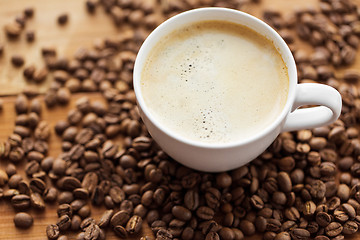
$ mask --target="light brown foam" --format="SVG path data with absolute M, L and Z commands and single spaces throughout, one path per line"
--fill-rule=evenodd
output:
M 281 112 L 285 105 L 287 99 L 289 84 L 288 71 L 282 58 L 272 43 L 266 38 L 244 26 L 224 21 L 203 21 L 176 30 L 159 41 L 149 54 L 141 76 L 141 89 L 145 102 L 151 113 L 164 127 L 188 139 L 204 142 L 215 143 L 222 143 L 238 141 L 246 138 L 260 131 L 273 122 Z

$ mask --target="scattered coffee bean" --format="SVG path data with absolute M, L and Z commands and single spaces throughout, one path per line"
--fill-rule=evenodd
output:
M 53 240 L 58 239 L 58 238 L 60 234 L 60 230 L 58 226 L 59 225 L 51 224 L 47 226 L 46 231 L 46 232 L 48 239 Z
M 57 19 L 57 21 L 59 25 L 63 25 L 67 23 L 68 21 L 68 14 L 66 13 L 62 13 L 64 14 L 59 15 Z
M 32 226 L 33 224 L 33 217 L 29 214 L 24 212 L 20 212 L 16 214 L 15 213 L 14 219 L 15 220 L 13 220 L 16 227 L 21 228 L 28 228 Z
M 23 56 L 19 55 L 13 55 L 11 58 L 11 63 L 16 67 L 20 67 L 24 64 L 25 60 L 24 60 Z

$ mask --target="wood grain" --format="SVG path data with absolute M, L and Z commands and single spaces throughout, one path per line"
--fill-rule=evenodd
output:
M 34 64 L 39 67 L 44 64 L 40 53 L 41 46 L 55 46 L 60 56 L 71 57 L 79 46 L 90 47 L 96 38 L 113 37 L 121 33 L 121 29 L 116 28 L 112 23 L 111 19 L 107 16 L 102 9 L 98 9 L 95 15 L 86 14 L 83 0 L 0 0 L 0 42 L 5 43 L 5 51 L 0 60 L 0 94 L 4 103 L 4 109 L 0 116 L 0 141 L 5 141 L 13 131 L 15 115 L 14 106 L 15 94 L 20 92 L 27 84 L 22 75 L 22 68 L 14 68 L 10 63 L 11 54 L 19 53 L 25 56 L 26 62 L 24 66 Z M 57 218 L 56 213 L 56 205 L 48 205 L 44 212 L 30 211 L 35 218 L 34 226 L 27 230 L 15 229 L 13 222 L 14 209 L 6 202 L 0 200 L 0 239 L 46 239 L 45 228 L 48 224 L 55 223 Z M 9 22 L 27 6 L 33 6 L 36 10 L 34 18 L 28 21 L 26 29 L 35 30 L 36 40 L 32 43 L 27 43 L 23 34 L 18 41 L 7 41 L 2 29 L 3 25 Z M 260 5 L 249 5 L 243 10 L 261 18 L 262 9 L 273 9 L 281 11 L 285 15 L 295 10 L 313 7 L 317 7 L 317 0 L 263 0 Z M 85 94 L 76 94 L 72 100 L 69 106 L 44 111 L 41 117 L 53 127 L 58 120 L 66 118 L 67 111 L 74 107 L 75 100 Z M 51 134 L 49 155 L 56 157 L 61 151 L 59 138 Z M 64 12 L 69 13 L 69 21 L 67 25 L 59 27 L 56 22 L 57 16 Z M 150 228 L 144 223 L 143 232 L 130 239 L 138 239 L 142 235 L 152 235 Z M 97 220 L 105 208 L 92 207 L 92 216 Z M 50 75 L 43 85 L 36 85 L 41 92 L 45 92 L 49 84 L 52 80 Z M 86 94 L 93 100 L 103 100 L 100 94 Z M 112 231 L 107 231 L 107 239 L 118 239 Z M 310 51 L 310 47 L 299 41 L 297 46 Z M 352 68 L 360 68 L 360 57 L 358 57 Z M 22 164 L 17 170 L 25 177 Z M 248 239 L 261 239 L 261 236 L 257 235 Z M 359 233 L 351 238 L 359 239 Z M 7 163 L 1 162 L 0 167 L 4 167 Z M 360 0 L 354 1 L 360 6 Z M 70 234 L 72 240 L 75 234 Z M 342 73 L 341 69 L 338 74 Z

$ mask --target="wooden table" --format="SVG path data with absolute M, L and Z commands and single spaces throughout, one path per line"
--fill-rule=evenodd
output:
M 84 0 L 0 0 L 0 42 L 5 43 L 5 51 L 0 60 L 0 95 L 4 103 L 4 109 L 0 116 L 0 141 L 5 141 L 13 131 L 15 115 L 14 106 L 15 95 L 20 92 L 27 84 L 22 75 L 22 68 L 16 69 L 10 63 L 11 54 L 19 53 L 25 56 L 26 61 L 24 65 L 32 63 L 39 67 L 44 64 L 40 53 L 41 46 L 55 46 L 60 56 L 71 57 L 79 46 L 90 47 L 95 39 L 99 38 L 116 36 L 120 32 L 112 23 L 111 19 L 101 9 L 97 9 L 96 15 L 90 15 L 85 12 Z M 42 212 L 30 211 L 34 218 L 34 226 L 26 230 L 16 229 L 13 223 L 14 209 L 7 203 L 0 200 L 0 239 L 46 239 L 45 229 L 48 224 L 55 223 L 57 219 L 56 212 L 56 205 L 47 205 L 46 210 Z M 6 41 L 2 27 L 28 6 L 33 6 L 36 11 L 33 19 L 29 20 L 26 29 L 33 29 L 36 33 L 36 40 L 32 43 L 27 43 L 23 33 L 20 40 L 12 42 Z M 250 5 L 243 10 L 261 18 L 261 11 L 265 8 L 279 10 L 285 14 L 297 9 L 317 6 L 317 0 L 263 0 L 260 5 Z M 48 110 L 44 107 L 42 116 L 52 127 L 60 119 L 65 119 L 68 110 L 74 107 L 75 100 L 85 94 L 76 94 L 68 106 Z M 57 156 L 61 151 L 60 146 L 61 140 L 53 133 L 50 140 L 50 156 Z M 69 13 L 69 21 L 67 25 L 59 27 L 56 22 L 56 17 L 64 12 Z M 97 220 L 104 209 L 92 207 L 92 216 Z M 37 86 L 41 92 L 45 92 L 51 80 L 49 76 L 44 84 Z M 151 230 L 145 222 L 143 232 L 139 235 L 152 235 Z M 90 98 L 102 100 L 100 94 L 87 94 Z M 107 239 L 118 239 L 111 231 L 107 231 Z M 352 67 L 360 69 L 360 56 Z M 299 46 L 305 49 L 310 49 L 307 45 L 299 42 Z M 18 171 L 23 174 L 23 166 L 19 165 Z M 6 163 L 0 163 L 1 167 L 5 167 Z M 251 239 L 261 239 L 258 235 Z M 138 239 L 140 236 L 135 236 L 131 239 Z M 360 5 L 360 0 L 355 0 Z

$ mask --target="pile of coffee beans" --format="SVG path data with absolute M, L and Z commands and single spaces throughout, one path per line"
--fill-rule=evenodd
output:
M 83 92 L 100 92 L 106 101 L 92 101 L 87 96 L 77 99 L 75 108 L 69 111 L 67 116 L 54 126 L 55 132 L 62 140 L 62 153 L 58 156 L 48 156 L 48 142 L 51 126 L 41 118 L 41 100 L 33 88 L 25 89 L 23 94 L 18 95 L 14 106 L 17 114 L 14 131 L 0 146 L 1 161 L 9 161 L 6 169 L 0 171 L 0 192 L 0 197 L 7 200 L 18 212 L 14 218 L 15 227 L 28 228 L 33 224 L 33 218 L 25 212 L 30 208 L 44 209 L 47 202 L 57 202 L 57 222 L 46 226 L 47 239 L 68 239 L 65 235 L 74 231 L 79 232 L 76 239 L 105 239 L 106 229 L 111 229 L 121 239 L 132 235 L 139 236 L 144 221 L 150 226 L 154 235 L 142 236 L 142 240 L 152 239 L 165 240 L 175 239 L 240 240 L 257 233 L 262 233 L 265 240 L 315 239 L 320 240 L 334 239 L 339 240 L 358 231 L 360 223 L 360 147 L 358 124 L 360 120 L 360 94 L 358 88 L 360 73 L 353 69 L 347 69 L 343 76 L 336 76 L 334 66 L 353 64 L 360 35 L 360 10 L 349 0 L 324 0 L 319 2 L 320 11 L 309 9 L 297 12 L 288 19 L 273 11 L 265 11 L 264 19 L 277 28 L 292 50 L 298 66 L 300 82 L 322 82 L 334 87 L 342 93 L 344 107 L 340 119 L 330 126 L 281 134 L 262 155 L 249 164 L 233 171 L 214 174 L 198 172 L 180 165 L 168 157 L 151 138 L 140 118 L 132 85 L 132 70 L 138 49 L 150 31 L 166 18 L 188 9 L 209 6 L 219 6 L 240 9 L 247 1 L 188 0 L 184 1 L 159 1 L 153 4 L 149 1 L 113 0 L 86 0 L 86 7 L 89 13 L 95 14 L 98 8 L 103 7 L 117 26 L 129 26 L 118 38 L 96 41 L 92 49 L 80 48 L 71 59 L 58 57 L 55 48 L 45 47 L 41 49 L 46 67 L 37 70 L 33 64 L 25 67 L 24 74 L 27 80 L 41 83 L 49 74 L 54 80 L 44 97 L 47 108 L 69 104 L 72 93 Z M 313 54 L 309 54 L 297 48 L 296 41 L 299 36 L 314 46 Z M 107 209 L 99 219 L 91 218 L 91 205 L 104 205 Z M 25 170 L 26 178 L 17 172 L 16 164 L 26 160 Z M 66 24 L 68 17 L 58 17 L 59 24 Z M 30 17 L 34 10 L 30 8 L 23 13 Z

